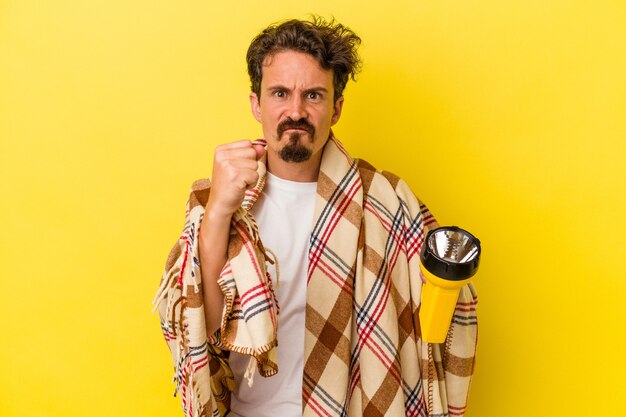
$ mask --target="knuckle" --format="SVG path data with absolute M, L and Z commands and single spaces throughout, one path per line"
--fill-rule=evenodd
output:
M 227 149 L 228 149 L 228 144 L 221 144 L 216 147 L 214 151 L 216 153 L 220 152 L 220 153 Z
M 239 173 L 235 170 L 229 170 L 228 175 L 228 177 L 231 182 L 235 182 L 237 181 L 239 177 Z
M 221 162 L 222 167 L 229 170 L 232 170 L 234 167 L 233 161 L 225 158 Z
M 217 149 L 214 154 L 214 159 L 217 161 L 222 162 L 226 160 L 227 160 L 227 153 L 225 149 Z

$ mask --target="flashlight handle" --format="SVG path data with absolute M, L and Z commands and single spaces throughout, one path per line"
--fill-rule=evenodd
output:
M 421 304 L 419 314 L 422 338 L 422 340 L 428 343 L 442 343 L 445 341 L 459 295 L 460 287 L 454 288 L 447 288 L 439 287 L 427 281 L 422 288 Z
M 443 343 L 447 335 L 451 323 L 458 299 L 461 287 L 470 282 L 471 278 L 456 281 L 441 278 L 431 273 L 424 266 L 420 264 L 420 268 L 425 279 L 425 282 L 422 287 L 420 308 L 419 315 L 422 338 L 422 340 L 428 343 Z

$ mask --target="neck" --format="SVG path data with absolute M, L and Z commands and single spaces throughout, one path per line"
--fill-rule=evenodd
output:
M 267 164 L 267 170 L 272 174 L 282 179 L 297 182 L 316 182 L 318 178 L 319 170 L 321 162 L 321 152 L 312 156 L 309 160 L 300 163 L 288 162 L 283 161 L 279 156 L 272 153 L 268 153 Z

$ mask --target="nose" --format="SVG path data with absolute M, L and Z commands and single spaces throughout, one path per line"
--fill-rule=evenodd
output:
M 290 102 L 289 110 L 289 114 L 292 120 L 297 120 L 304 119 L 308 117 L 308 113 L 306 108 L 306 104 L 302 97 L 296 94 L 294 94 Z

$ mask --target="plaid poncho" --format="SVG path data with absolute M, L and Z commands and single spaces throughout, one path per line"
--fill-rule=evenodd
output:
M 426 232 L 437 225 L 429 210 L 418 201 L 405 182 L 390 173 L 377 171 L 365 161 L 352 159 L 332 135 L 323 151 L 309 251 L 303 384 L 303 416 L 462 416 L 465 410 L 477 341 L 476 294 L 471 284 L 462 288 L 445 344 L 428 344 L 421 341 L 418 315 L 422 282 L 419 275 L 419 254 Z M 209 180 L 200 180 L 193 184 L 187 207 L 185 224 L 182 235 L 170 253 L 155 301 L 164 335 L 172 354 L 175 371 L 176 392 L 180 392 L 185 416 L 227 416 L 234 379 L 228 363 L 228 350 L 248 354 L 261 375 L 269 377 L 281 370 L 275 354 L 278 306 L 266 266 L 272 259 L 260 241 L 257 226 L 248 211 L 260 194 L 265 180 L 264 165 L 260 163 L 261 177 L 256 187 L 248 192 L 242 205 L 232 220 L 227 262 L 218 281 L 225 297 L 222 326 L 214 335 L 206 335 L 197 235 L 210 189 Z

